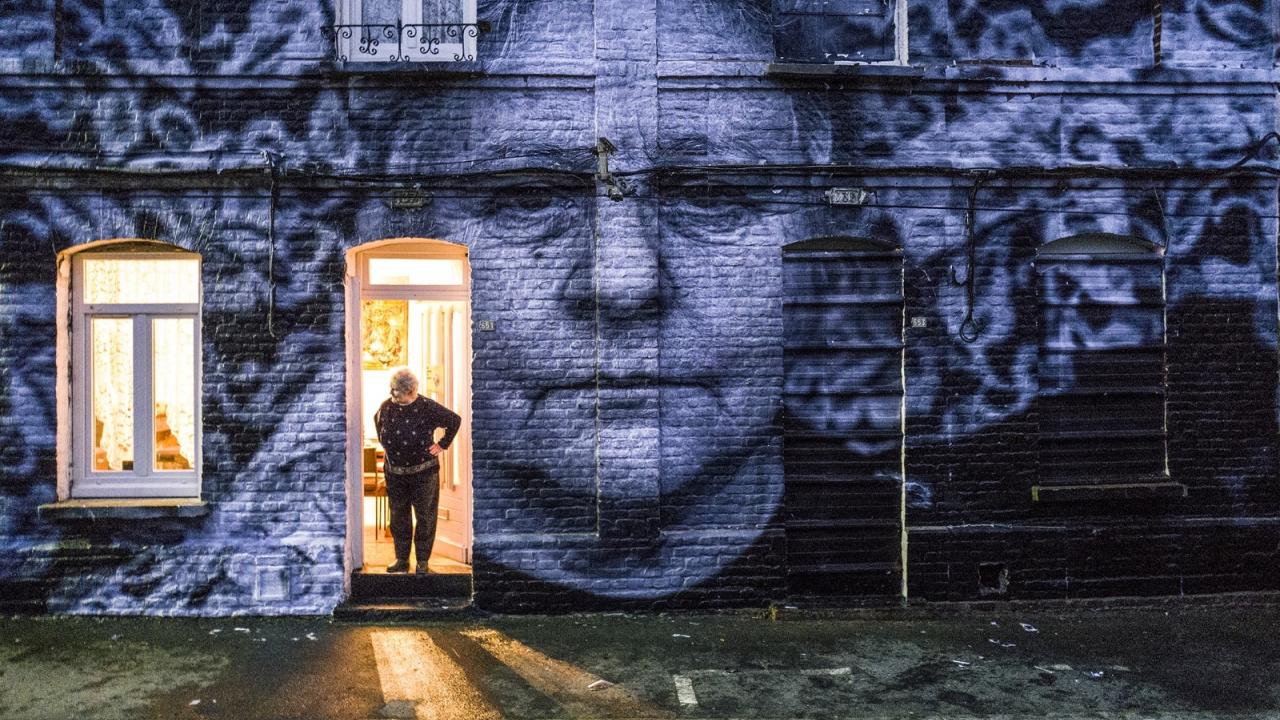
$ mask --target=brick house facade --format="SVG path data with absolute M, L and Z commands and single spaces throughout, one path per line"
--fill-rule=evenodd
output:
M 881 602 L 1210 593 L 1278 587 L 1276 214 L 1275 3 L 1028 2 L 683 0 L 482 0 L 438 46 L 461 49 L 459 61 L 422 62 L 423 34 L 405 51 L 405 31 L 369 36 L 345 0 L 148 2 L 49 0 L 6 7 L 0 56 L 0 444 L 0 607 L 54 612 L 188 615 L 329 613 L 345 596 L 355 567 L 350 393 L 351 253 L 405 237 L 465 248 L 469 272 L 473 602 L 489 610 L 720 607 L 814 598 Z M 197 487 L 183 499 L 83 498 L 76 448 L 93 429 L 78 409 L 75 258 L 146 241 L 199 255 Z

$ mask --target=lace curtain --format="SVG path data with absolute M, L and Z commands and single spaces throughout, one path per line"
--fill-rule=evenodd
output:
M 97 317 L 92 319 L 92 412 L 94 423 L 94 470 L 117 471 L 133 469 L 135 441 L 133 436 L 134 402 L 133 317 Z M 195 445 L 195 343 L 193 318 L 159 318 L 152 320 L 152 372 L 156 470 L 190 469 Z M 199 297 L 199 264 L 197 259 L 105 258 L 84 260 L 84 303 L 98 305 L 123 304 L 197 304 Z
M 100 259 L 86 259 L 84 263 L 84 303 L 91 304 L 134 303 L 197 303 L 199 298 L 199 263 L 197 259 L 126 259 L 104 258 Z
M 95 318 L 92 322 L 92 367 L 93 389 L 92 393 L 94 449 L 93 468 L 98 471 L 132 470 L 134 458 L 133 423 L 133 337 L 132 318 Z
M 422 0 L 422 22 L 426 24 L 438 24 L 463 23 L 462 4 L 460 0 Z
M 165 318 L 153 320 L 153 358 L 156 470 L 191 470 L 195 443 L 194 393 L 195 389 L 194 367 L 195 356 L 194 320 L 185 318 Z

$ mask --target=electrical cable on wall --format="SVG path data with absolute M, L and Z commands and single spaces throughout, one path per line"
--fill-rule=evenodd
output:
M 1163 23 L 1163 13 L 1162 0 L 1154 0 L 1152 12 L 1153 22 L 1152 38 L 1153 62 L 1153 67 L 1161 67 L 1162 63 L 1162 45 Z
M 597 181 L 603 183 L 609 200 L 660 201 L 670 199 L 659 194 L 639 193 L 623 184 L 621 176 L 646 176 L 662 180 L 733 175 L 827 175 L 917 177 L 962 177 L 972 179 L 965 206 L 894 203 L 867 203 L 860 207 L 883 209 L 925 209 L 964 212 L 966 273 L 962 280 L 953 265 L 950 280 L 955 286 L 964 288 L 966 307 L 957 335 L 966 343 L 977 341 L 986 324 L 976 317 L 977 212 L 1045 212 L 1039 208 L 978 206 L 977 197 L 983 185 L 998 180 L 1109 179 L 1154 181 L 1165 180 L 1209 180 L 1228 177 L 1280 177 L 1280 167 L 1251 164 L 1271 142 L 1280 143 L 1280 133 L 1269 132 L 1246 148 L 1243 156 L 1227 167 L 1181 167 L 1119 168 L 1106 166 L 967 168 L 940 166 L 877 167 L 871 166 L 796 164 L 772 165 L 669 165 L 617 172 L 608 167 L 608 155 L 613 149 L 603 138 L 592 151 L 598 166 L 594 171 L 542 166 L 454 173 L 413 174 L 334 172 L 310 168 L 288 169 L 282 156 L 269 151 L 260 151 L 268 169 L 269 198 L 267 228 L 267 332 L 274 339 L 275 278 L 274 274 L 276 217 L 281 195 L 281 184 L 292 178 L 379 190 L 394 191 L 429 180 L 439 183 L 466 182 L 473 188 L 475 181 L 485 179 L 496 181 L 557 178 L 595 189 Z M 260 176 L 261 169 L 237 168 L 228 170 L 101 168 L 61 168 L 63 173 L 141 179 L 169 179 L 180 183 L 218 175 L 224 181 L 251 180 Z M 830 204 L 825 201 L 735 197 L 737 204 L 817 206 Z M 0 181 L 37 173 L 47 177 L 51 169 L 0 163 Z M 494 195 L 473 190 L 437 196 L 459 199 L 490 199 Z M 546 193 L 546 186 L 493 187 L 493 191 Z M 476 159 L 434 164 L 454 166 L 484 163 L 491 159 Z M 1123 211 L 1079 211 L 1087 215 L 1132 215 Z M 503 159 L 546 157 L 542 154 L 515 156 Z M 1278 219 L 1276 215 L 1254 214 L 1260 218 Z M 1218 217 L 1181 213 L 1185 217 Z M 1053 210 L 1069 215 L 1075 211 Z
M 275 283 L 274 276 L 275 236 L 276 214 L 279 197 L 279 189 L 280 167 L 283 161 L 281 157 L 268 151 L 263 151 L 262 155 L 268 164 L 270 175 L 270 195 L 268 209 L 267 239 L 268 243 L 267 288 L 267 330 L 270 337 L 275 339 L 274 322 Z
M 966 302 L 965 314 L 959 327 L 958 336 L 963 342 L 970 343 L 976 341 L 985 328 L 985 323 L 974 316 L 976 301 L 976 198 L 985 178 L 980 177 L 975 179 L 968 192 L 968 205 L 965 216 L 966 274 L 963 280 L 958 279 L 954 265 L 950 271 L 950 280 L 954 286 L 965 288 Z
M 1051 209 L 1010 205 L 979 204 L 975 208 L 980 212 L 1031 214 L 1050 212 L 1066 215 L 1132 217 L 1132 212 L 1095 209 L 1085 210 Z M 731 204 L 757 207 L 772 206 L 829 207 L 831 203 L 825 199 L 788 199 L 774 195 L 767 197 L 736 197 L 729 199 Z M 865 202 L 857 207 L 887 210 L 927 210 L 965 212 L 970 208 L 967 204 L 956 205 L 943 203 L 900 202 Z M 495 193 L 474 191 L 444 192 L 432 190 L 432 198 L 442 200 L 492 200 Z M 554 189 L 543 186 L 528 186 L 517 188 L 493 188 L 504 192 L 524 196 L 547 195 Z M 669 202 L 674 198 L 668 194 L 643 193 L 631 191 L 625 197 L 636 201 Z M 229 192 L 230 188 L 208 188 L 211 192 L 217 190 L 219 197 L 248 199 L 261 198 L 261 193 L 247 192 Z M 406 189 L 399 184 L 392 186 L 383 185 L 371 186 L 367 189 L 388 191 L 386 195 L 370 195 L 371 199 L 393 197 L 392 191 Z M 100 194 L 97 190 L 87 189 L 82 194 L 72 190 L 58 190 L 59 197 L 70 197 L 79 194 L 96 197 Z M 1188 218 L 1219 218 L 1220 214 L 1206 214 L 1181 211 L 1177 216 Z M 613 199 L 605 192 L 591 193 L 589 174 L 581 187 L 593 197 Z M 1280 219 L 1280 215 L 1253 212 L 1253 217 L 1261 219 Z M 796 190 L 809 190 L 812 188 L 797 187 Z
M 1246 164 L 1258 157 L 1269 143 L 1280 141 L 1280 133 L 1269 132 L 1245 148 L 1243 156 L 1231 165 L 1220 167 L 1177 166 L 1119 167 L 1097 165 L 970 167 L 939 165 L 889 166 L 799 163 L 793 164 L 669 164 L 633 170 L 608 170 L 611 178 L 651 175 L 658 179 L 687 175 L 748 174 L 845 174 L 849 175 L 986 178 L 990 180 L 1026 178 L 1099 179 L 1186 179 L 1219 177 L 1234 174 L 1246 177 L 1250 172 L 1280 178 L 1280 167 Z M 277 169 L 279 178 L 299 177 L 308 179 L 389 185 L 437 180 L 462 180 L 542 175 L 595 179 L 598 169 L 585 166 L 578 169 L 550 166 L 530 166 L 456 173 L 426 172 L 331 172 L 311 168 Z M 56 167 L 49 164 L 33 165 L 0 162 L 0 175 L 30 173 L 46 177 L 51 172 L 146 178 L 194 179 L 214 175 L 230 180 L 240 176 L 251 178 L 259 175 L 260 167 L 181 169 L 112 167 Z M 505 158 L 481 158 L 439 163 L 415 163 L 413 167 L 431 167 L 479 164 L 496 160 L 541 157 L 533 154 L 509 156 Z M 595 153 L 593 149 L 582 154 L 588 159 Z M 259 155 L 278 157 L 268 151 L 261 151 Z

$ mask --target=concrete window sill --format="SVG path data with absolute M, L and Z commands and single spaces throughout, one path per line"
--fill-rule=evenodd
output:
M 770 63 L 765 70 L 766 76 L 784 78 L 809 78 L 814 79 L 837 78 L 865 78 L 869 80 L 894 80 L 907 81 L 922 78 L 924 74 L 924 68 L 913 66 L 865 64 L 782 63 Z
M 57 521 L 138 520 L 165 518 L 193 518 L 207 515 L 210 509 L 208 503 L 198 499 L 186 498 L 177 499 L 161 498 L 143 499 L 93 499 L 69 500 L 39 505 L 39 517 L 43 520 Z
M 1032 501 L 1039 503 L 1055 503 L 1126 500 L 1164 500 L 1186 498 L 1187 488 L 1183 483 L 1169 482 L 1140 483 L 1129 483 L 1057 486 L 1032 486 Z
M 396 62 L 379 62 L 351 60 L 347 61 L 336 61 L 334 65 L 335 72 L 348 75 L 416 74 L 429 76 L 471 78 L 484 76 L 486 73 L 479 61 L 438 62 L 416 62 L 412 61 Z

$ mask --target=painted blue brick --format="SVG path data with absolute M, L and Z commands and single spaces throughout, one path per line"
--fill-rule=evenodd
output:
M 921 69 L 920 79 L 771 76 L 779 39 L 768 0 L 479 1 L 479 16 L 490 24 L 472 64 L 398 69 L 336 65 L 322 29 L 335 17 L 328 1 L 66 2 L 0 4 L 0 108 L 4 121 L 0 213 L 0 596 L 54 612 L 184 615 L 326 613 L 342 598 L 345 526 L 344 251 L 388 237 L 436 237 L 467 245 L 473 270 L 473 316 L 495 321 L 496 332 L 474 334 L 473 399 L 477 603 L 497 609 L 759 605 L 787 594 L 782 246 L 814 237 L 867 236 L 902 248 L 904 315 L 924 321 L 904 334 L 909 594 L 934 600 L 978 597 L 977 565 L 1006 564 L 1013 595 L 1035 597 L 1274 588 L 1277 438 L 1276 184 L 1266 177 L 1184 177 L 1156 169 L 1226 167 L 1275 126 L 1274 6 L 1170 2 L 1156 19 L 1149 3 L 910 1 L 907 62 Z M 204 488 L 209 517 L 141 526 L 59 524 L 38 520 L 37 507 L 55 498 L 54 254 L 82 242 L 121 237 L 159 238 L 204 257 Z M 1035 251 L 1042 243 L 1081 232 L 1138 235 L 1164 248 L 1168 466 L 1189 500 L 1153 508 L 1035 507 L 1029 497 L 1037 478 Z M 1078 177 L 1014 174 L 991 178 L 976 195 L 974 268 L 965 255 L 971 169 L 1074 168 Z M 609 161 L 628 188 L 621 203 L 607 199 L 591 150 L 602 135 L 619 147 Z M 264 562 L 290 569 L 288 600 L 254 599 L 255 571 Z M 958 338 L 970 299 L 952 273 L 975 272 L 974 316 L 984 328 L 973 343 Z M 822 193 L 832 185 L 869 190 L 866 207 L 830 207 Z M 417 183 L 431 198 L 422 209 L 392 209 L 394 191 Z M 281 158 L 284 169 L 274 209 L 266 156 Z M 1248 564 L 1234 561 L 1237 547 L 1258 548 Z

